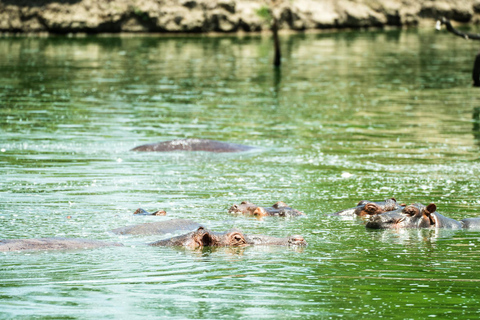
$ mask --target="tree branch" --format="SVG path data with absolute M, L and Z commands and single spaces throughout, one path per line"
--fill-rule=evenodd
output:
M 468 40 L 468 39 L 475 40 L 480 40 L 480 34 L 465 33 L 458 30 L 454 28 L 448 19 L 444 17 L 441 18 L 441 19 L 437 21 L 436 29 L 440 31 L 441 26 L 445 24 L 447 31 L 448 31 L 458 36 Z

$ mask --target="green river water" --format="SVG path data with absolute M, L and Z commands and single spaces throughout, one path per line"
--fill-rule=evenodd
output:
M 457 219 L 480 216 L 480 172 L 479 89 L 471 87 L 471 68 L 480 44 L 430 30 L 414 29 L 401 31 L 346 32 L 282 36 L 283 64 L 280 72 L 273 71 L 271 40 L 268 36 L 186 37 L 133 36 L 63 37 L 2 37 L 0 46 L 0 238 L 73 237 L 123 242 L 125 247 L 69 251 L 0 253 L 0 319 L 9 319 L 329 319 L 423 319 L 427 318 L 474 319 L 480 318 L 480 232 L 435 230 L 366 230 L 361 220 L 333 217 L 327 214 L 352 206 L 362 199 L 380 200 L 394 196 L 401 202 L 435 203 L 442 214 Z M 245 232 L 282 236 L 299 233 L 310 243 L 306 248 L 251 247 L 192 250 L 144 246 L 159 237 L 121 236 L 110 233 L 112 228 L 173 218 L 190 218 L 220 232 L 236 226 Z M 129 150 L 137 145 L 187 137 L 206 138 L 256 146 L 259 150 L 236 154 L 182 153 L 136 153 Z M 280 200 L 306 213 L 307 218 L 292 219 L 231 216 L 227 208 L 245 199 L 267 207 Z M 150 211 L 165 209 L 167 217 L 137 217 L 132 214 L 139 206 Z

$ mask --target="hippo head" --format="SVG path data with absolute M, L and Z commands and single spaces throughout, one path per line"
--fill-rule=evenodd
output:
M 361 200 L 357 205 L 354 211 L 355 215 L 361 217 L 367 217 L 377 215 L 381 213 L 398 209 L 398 205 L 395 198 L 392 197 L 382 202 L 373 202 L 366 200 Z
M 371 217 L 369 221 L 365 224 L 367 228 L 379 229 L 400 228 L 428 228 L 436 225 L 436 216 L 433 214 L 436 210 L 436 205 L 432 203 L 427 206 L 419 204 L 414 204 L 392 211 L 382 213 Z
M 248 244 L 242 232 L 237 230 L 233 229 L 224 233 L 219 233 L 213 232 L 208 230 L 203 227 L 199 227 L 197 230 L 187 235 L 186 239 L 184 239 L 184 245 L 191 248 L 199 248 L 209 246 L 244 246 Z
M 252 203 L 247 201 L 243 201 L 240 205 L 234 204 L 233 207 L 232 205 L 228 211 L 230 213 L 236 213 L 249 214 L 253 215 L 257 207 L 256 205 Z
M 152 213 L 149 212 L 141 208 L 138 208 L 134 213 L 134 215 L 146 215 L 161 216 L 165 216 L 167 214 L 165 210 L 159 210 Z
M 367 200 L 363 200 L 359 201 L 356 207 L 341 210 L 337 212 L 331 215 L 347 216 L 368 217 L 386 212 L 395 210 L 399 208 L 399 206 L 404 206 L 404 204 L 399 205 L 394 197 L 378 202 Z
M 306 246 L 307 244 L 307 243 L 303 237 L 299 235 L 295 235 L 288 237 L 288 241 L 287 239 L 288 245 L 297 246 Z
M 357 207 L 354 211 L 355 215 L 361 217 L 377 215 L 382 213 L 386 211 L 378 204 L 371 202 L 366 203 L 366 204 L 358 206 Z

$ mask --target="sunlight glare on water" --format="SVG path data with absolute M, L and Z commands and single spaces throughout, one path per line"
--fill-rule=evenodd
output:
M 424 230 L 366 230 L 363 221 L 327 215 L 341 209 L 352 207 L 361 199 L 379 200 L 394 197 L 401 202 L 435 203 L 442 214 L 457 219 L 480 216 L 478 89 L 470 87 L 470 71 L 476 51 L 470 43 L 443 33 L 416 29 L 399 31 L 344 32 L 282 36 L 283 62 L 281 70 L 272 70 L 270 38 L 261 36 L 195 37 L 122 36 L 73 38 L 0 37 L 0 234 L 1 238 L 78 237 L 124 243 L 124 247 L 69 251 L 0 253 L 0 318 L 102 318 L 237 319 L 421 318 L 475 319 L 480 314 L 478 287 L 480 280 L 478 251 L 480 233 L 472 231 Z M 159 237 L 118 235 L 108 232 L 117 227 L 174 218 L 190 218 L 214 230 L 242 229 L 246 234 L 301 235 L 310 243 L 306 248 L 263 247 L 186 249 L 145 246 Z M 129 151 L 135 146 L 165 140 L 196 137 L 251 145 L 259 149 L 240 153 L 212 154 L 201 152 L 146 153 Z M 229 206 L 247 200 L 266 207 L 280 200 L 307 214 L 305 218 L 254 218 L 228 214 Z M 167 210 L 167 217 L 132 215 L 139 206 L 149 211 Z

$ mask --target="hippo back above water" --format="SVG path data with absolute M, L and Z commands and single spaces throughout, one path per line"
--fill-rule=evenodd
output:
M 38 238 L 36 239 L 6 239 L 0 240 L 0 252 L 13 251 L 30 251 L 53 250 L 66 250 L 87 249 L 91 249 L 112 246 L 124 246 L 120 243 L 106 242 L 86 239 L 64 238 Z
M 172 220 L 161 221 L 128 226 L 115 229 L 111 231 L 116 234 L 125 235 L 161 235 L 173 233 L 182 232 L 186 233 L 195 230 L 201 226 L 200 224 L 194 221 L 186 219 L 170 219 Z
M 237 144 L 205 139 L 196 139 L 191 138 L 187 139 L 180 139 L 150 144 L 141 145 L 134 148 L 130 151 L 157 152 L 188 151 L 201 151 L 218 153 L 237 152 L 248 151 L 256 148 L 239 144 Z

